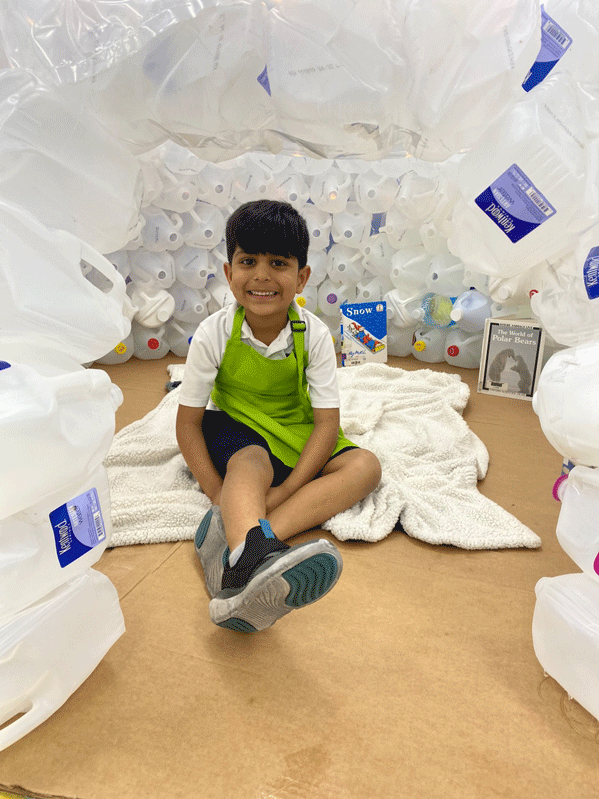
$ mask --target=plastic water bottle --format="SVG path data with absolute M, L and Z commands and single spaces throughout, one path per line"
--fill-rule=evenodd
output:
M 124 398 L 121 391 L 102 370 L 78 368 L 75 372 L 44 376 L 31 366 L 0 361 L 0 457 L 3 464 L 0 488 L 0 518 L 12 515 L 34 504 L 44 497 L 88 474 L 101 464 L 111 444 L 115 428 L 114 414 Z
M 234 177 L 232 170 L 225 169 L 213 164 L 207 163 L 198 175 L 198 199 L 211 204 L 220 208 L 224 208 L 230 205 L 234 200 L 234 189 L 233 185 Z
M 558 541 L 564 550 L 581 569 L 595 579 L 599 581 L 599 529 L 597 525 L 599 514 L 599 470 L 575 464 L 563 485 L 560 512 L 556 529 Z
M 448 328 L 456 324 L 451 317 L 451 312 L 453 309 L 453 302 L 457 299 L 432 293 L 428 293 L 423 298 L 421 304 L 421 308 L 425 315 L 421 316 L 423 323 L 427 326 L 442 328 Z
M 360 252 L 340 244 L 335 244 L 330 249 L 328 255 L 328 276 L 336 284 L 355 284 L 364 277 L 363 256 Z
M 311 285 L 311 279 L 307 285 L 305 286 L 301 294 L 296 294 L 295 300 L 300 307 L 305 308 L 316 315 L 318 304 L 318 290 L 316 285 Z
M 134 344 L 133 335 L 130 333 L 123 341 L 118 343 L 110 352 L 100 358 L 96 359 L 95 363 L 106 365 L 113 365 L 123 363 L 129 360 L 134 355 Z
M 456 296 L 462 293 L 464 285 L 464 265 L 460 260 L 450 254 L 440 254 L 431 258 L 426 283 L 428 290 L 437 294 L 443 294 L 449 296 Z
M 179 232 L 186 244 L 195 247 L 212 248 L 220 244 L 224 235 L 226 223 L 222 211 L 217 207 L 204 202 L 199 202 L 187 213 L 181 215 L 183 223 Z
M 143 243 L 146 249 L 153 253 L 165 250 L 175 250 L 184 243 L 178 232 L 182 226 L 183 222 L 180 216 L 175 213 L 166 214 L 163 210 L 154 206 L 149 206 L 141 212 L 145 222 L 142 232 Z
M 387 331 L 387 346 L 389 355 L 399 357 L 406 357 L 412 354 L 412 345 L 414 342 L 414 336 L 420 325 L 415 325 L 411 327 L 399 328 L 392 323 L 388 322 Z
M 173 257 L 171 253 L 165 251 L 159 252 L 146 252 L 142 250 L 137 252 L 130 258 L 131 268 L 131 276 L 136 285 L 141 285 L 148 284 L 162 288 L 168 288 L 175 282 L 175 267 Z
M 29 607 L 23 607 L 9 619 L 0 625 L 0 751 L 10 746 L 34 729 L 53 714 L 90 675 L 111 647 L 126 630 L 116 590 L 106 575 L 89 568 Z
M 333 214 L 332 221 L 332 235 L 334 240 L 338 246 L 343 245 L 350 247 L 360 248 L 363 243 L 370 237 L 372 215 L 367 215 L 357 203 L 349 202 L 344 211 Z
M 355 284 L 349 285 L 337 285 L 327 278 L 320 286 L 318 290 L 318 306 L 325 316 L 333 317 L 337 317 L 339 313 L 340 307 L 343 303 L 353 303 L 356 299 L 356 291 Z
M 426 285 L 426 280 L 431 261 L 430 257 L 423 246 L 421 244 L 416 247 L 401 249 L 394 253 L 391 259 L 391 266 L 390 279 L 394 286 L 400 290 L 405 288 L 422 289 L 422 293 L 425 293 Z
M 109 261 L 82 241 L 63 231 L 50 231 L 27 212 L 0 202 L 0 236 L 4 253 L 0 267 L 0 336 L 18 335 L 32 346 L 50 346 L 61 352 L 68 349 L 69 357 L 81 364 L 93 361 L 129 334 L 134 309 L 126 293 L 125 282 Z M 101 290 L 83 274 L 82 264 L 102 276 L 108 290 Z
M 492 131 L 462 159 L 459 169 L 459 185 L 463 199 L 457 202 L 453 212 L 449 249 L 468 266 L 495 277 L 510 277 L 527 270 L 549 257 L 574 247 L 577 235 L 597 221 L 599 211 L 595 181 L 598 141 L 591 136 L 582 111 L 586 106 L 587 98 L 583 90 L 565 73 L 550 77 L 504 114 Z
M 357 202 L 366 213 L 374 214 L 387 212 L 393 206 L 399 191 L 399 182 L 395 178 L 382 176 L 370 169 L 358 175 L 354 183 L 354 190 Z
M 476 333 L 468 332 L 456 327 L 447 331 L 445 342 L 445 361 L 449 364 L 457 367 L 464 368 L 478 369 L 480 364 L 483 340 L 483 336 L 482 332 Z
M 159 328 L 173 315 L 176 303 L 172 295 L 166 290 L 149 283 L 140 284 L 132 283 L 128 286 L 132 302 L 137 308 L 133 319 L 139 324 L 149 328 Z
M 372 302 L 382 300 L 384 296 L 387 292 L 391 291 L 393 287 L 390 281 L 380 277 L 372 277 L 368 276 L 356 284 L 356 302 Z
M 307 204 L 302 211 L 302 215 L 305 219 L 310 237 L 310 249 L 326 249 L 330 243 L 330 233 L 332 222 L 332 218 L 330 213 L 318 209 L 315 205 Z
M 492 316 L 492 310 L 493 302 L 491 298 L 474 289 L 462 293 L 456 299 L 450 314 L 451 318 L 461 330 L 470 333 L 480 332 L 484 329 L 486 319 Z
M 417 359 L 424 362 L 433 363 L 442 362 L 445 358 L 445 347 L 446 331 L 442 329 L 425 326 L 417 329 L 413 335 L 412 353 Z
M 0 566 L 0 624 L 13 614 L 35 602 L 76 575 L 86 570 L 100 558 L 112 536 L 110 494 L 106 470 L 101 463 L 93 470 L 86 470 L 73 481 L 45 495 L 40 492 L 35 503 L 0 521 L 0 538 L 3 553 L 10 553 L 10 557 L 4 557 Z
M 197 327 L 197 323 L 181 322 L 176 319 L 172 319 L 166 324 L 165 339 L 169 347 L 170 351 L 179 357 L 186 357 L 188 353 L 192 337 Z
M 173 317 L 179 321 L 188 322 L 193 322 L 197 324 L 207 317 L 208 313 L 207 305 L 211 295 L 207 289 L 199 289 L 191 288 L 179 282 L 175 282 L 169 290 L 175 302 Z
M 424 314 L 421 307 L 423 295 L 419 293 L 412 294 L 409 289 L 405 292 L 396 288 L 386 293 L 383 298 L 386 303 L 388 322 L 398 328 L 404 328 L 413 327 L 423 318 Z
M 392 257 L 395 252 L 386 234 L 379 233 L 370 237 L 367 243 L 362 249 L 364 256 L 364 264 L 369 271 L 376 276 L 389 277 Z
M 339 213 L 343 211 L 347 204 L 352 187 L 351 181 L 351 177 L 335 167 L 332 167 L 322 174 L 315 175 L 312 181 L 310 189 L 310 198 L 315 206 L 321 211 L 329 213 Z
M 156 328 L 150 328 L 133 321 L 131 330 L 134 341 L 134 356 L 139 359 L 146 360 L 152 360 L 162 358 L 168 354 L 169 350 L 165 335 L 166 331 L 166 325 L 164 324 Z
M 176 278 L 179 282 L 191 288 L 195 288 L 200 289 L 205 287 L 208 279 L 214 270 L 213 261 L 210 252 L 204 248 L 190 247 L 184 244 L 174 255 L 174 263 Z
M 540 376 L 532 402 L 533 410 L 537 413 L 542 430 L 549 442 L 563 457 L 582 465 L 598 467 L 599 463 L 599 418 L 593 403 L 589 399 L 597 396 L 599 391 L 599 342 L 593 341 L 557 352 L 549 359 Z

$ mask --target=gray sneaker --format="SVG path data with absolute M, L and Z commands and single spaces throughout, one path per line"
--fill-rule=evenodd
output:
M 221 589 L 224 566 L 228 561 L 229 552 L 219 505 L 214 505 L 203 518 L 196 532 L 194 541 L 195 549 L 203 567 L 205 580 L 210 596 L 214 597 Z

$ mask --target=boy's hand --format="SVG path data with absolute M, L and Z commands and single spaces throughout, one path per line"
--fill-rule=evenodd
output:
M 266 497 L 266 513 L 269 513 L 288 499 L 291 493 L 284 483 L 279 486 L 270 488 L 267 492 Z

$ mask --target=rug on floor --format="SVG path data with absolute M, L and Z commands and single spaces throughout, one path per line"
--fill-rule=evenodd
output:
M 341 401 L 341 422 L 345 435 L 355 443 L 376 453 L 382 465 L 382 478 L 378 488 L 365 499 L 321 524 L 340 540 L 379 541 L 392 532 L 398 520 L 408 535 L 431 544 L 453 545 L 464 549 L 538 548 L 542 540 L 506 510 L 479 492 L 476 482 L 486 475 L 489 464 L 488 450 L 461 417 L 471 391 L 458 375 L 441 373 L 426 369 L 408 371 L 382 364 L 367 364 L 354 368 L 337 369 Z M 176 442 L 175 429 L 179 390 L 174 387 L 154 409 L 116 434 L 105 461 L 111 490 L 113 536 L 110 546 L 192 540 L 200 520 L 211 505 L 188 469 Z M 172 381 L 181 380 L 184 366 L 176 364 L 167 367 Z

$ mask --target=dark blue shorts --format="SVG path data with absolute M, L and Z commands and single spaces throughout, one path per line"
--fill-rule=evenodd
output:
M 225 411 L 213 411 L 205 410 L 202 421 L 202 431 L 210 457 L 217 472 L 224 479 L 229 458 L 240 449 L 252 445 L 262 446 L 268 452 L 274 474 L 272 487 L 280 486 L 293 470 L 272 454 L 266 440 L 251 428 L 233 419 Z M 359 448 L 354 446 L 348 446 L 336 453 L 330 460 L 343 452 Z

